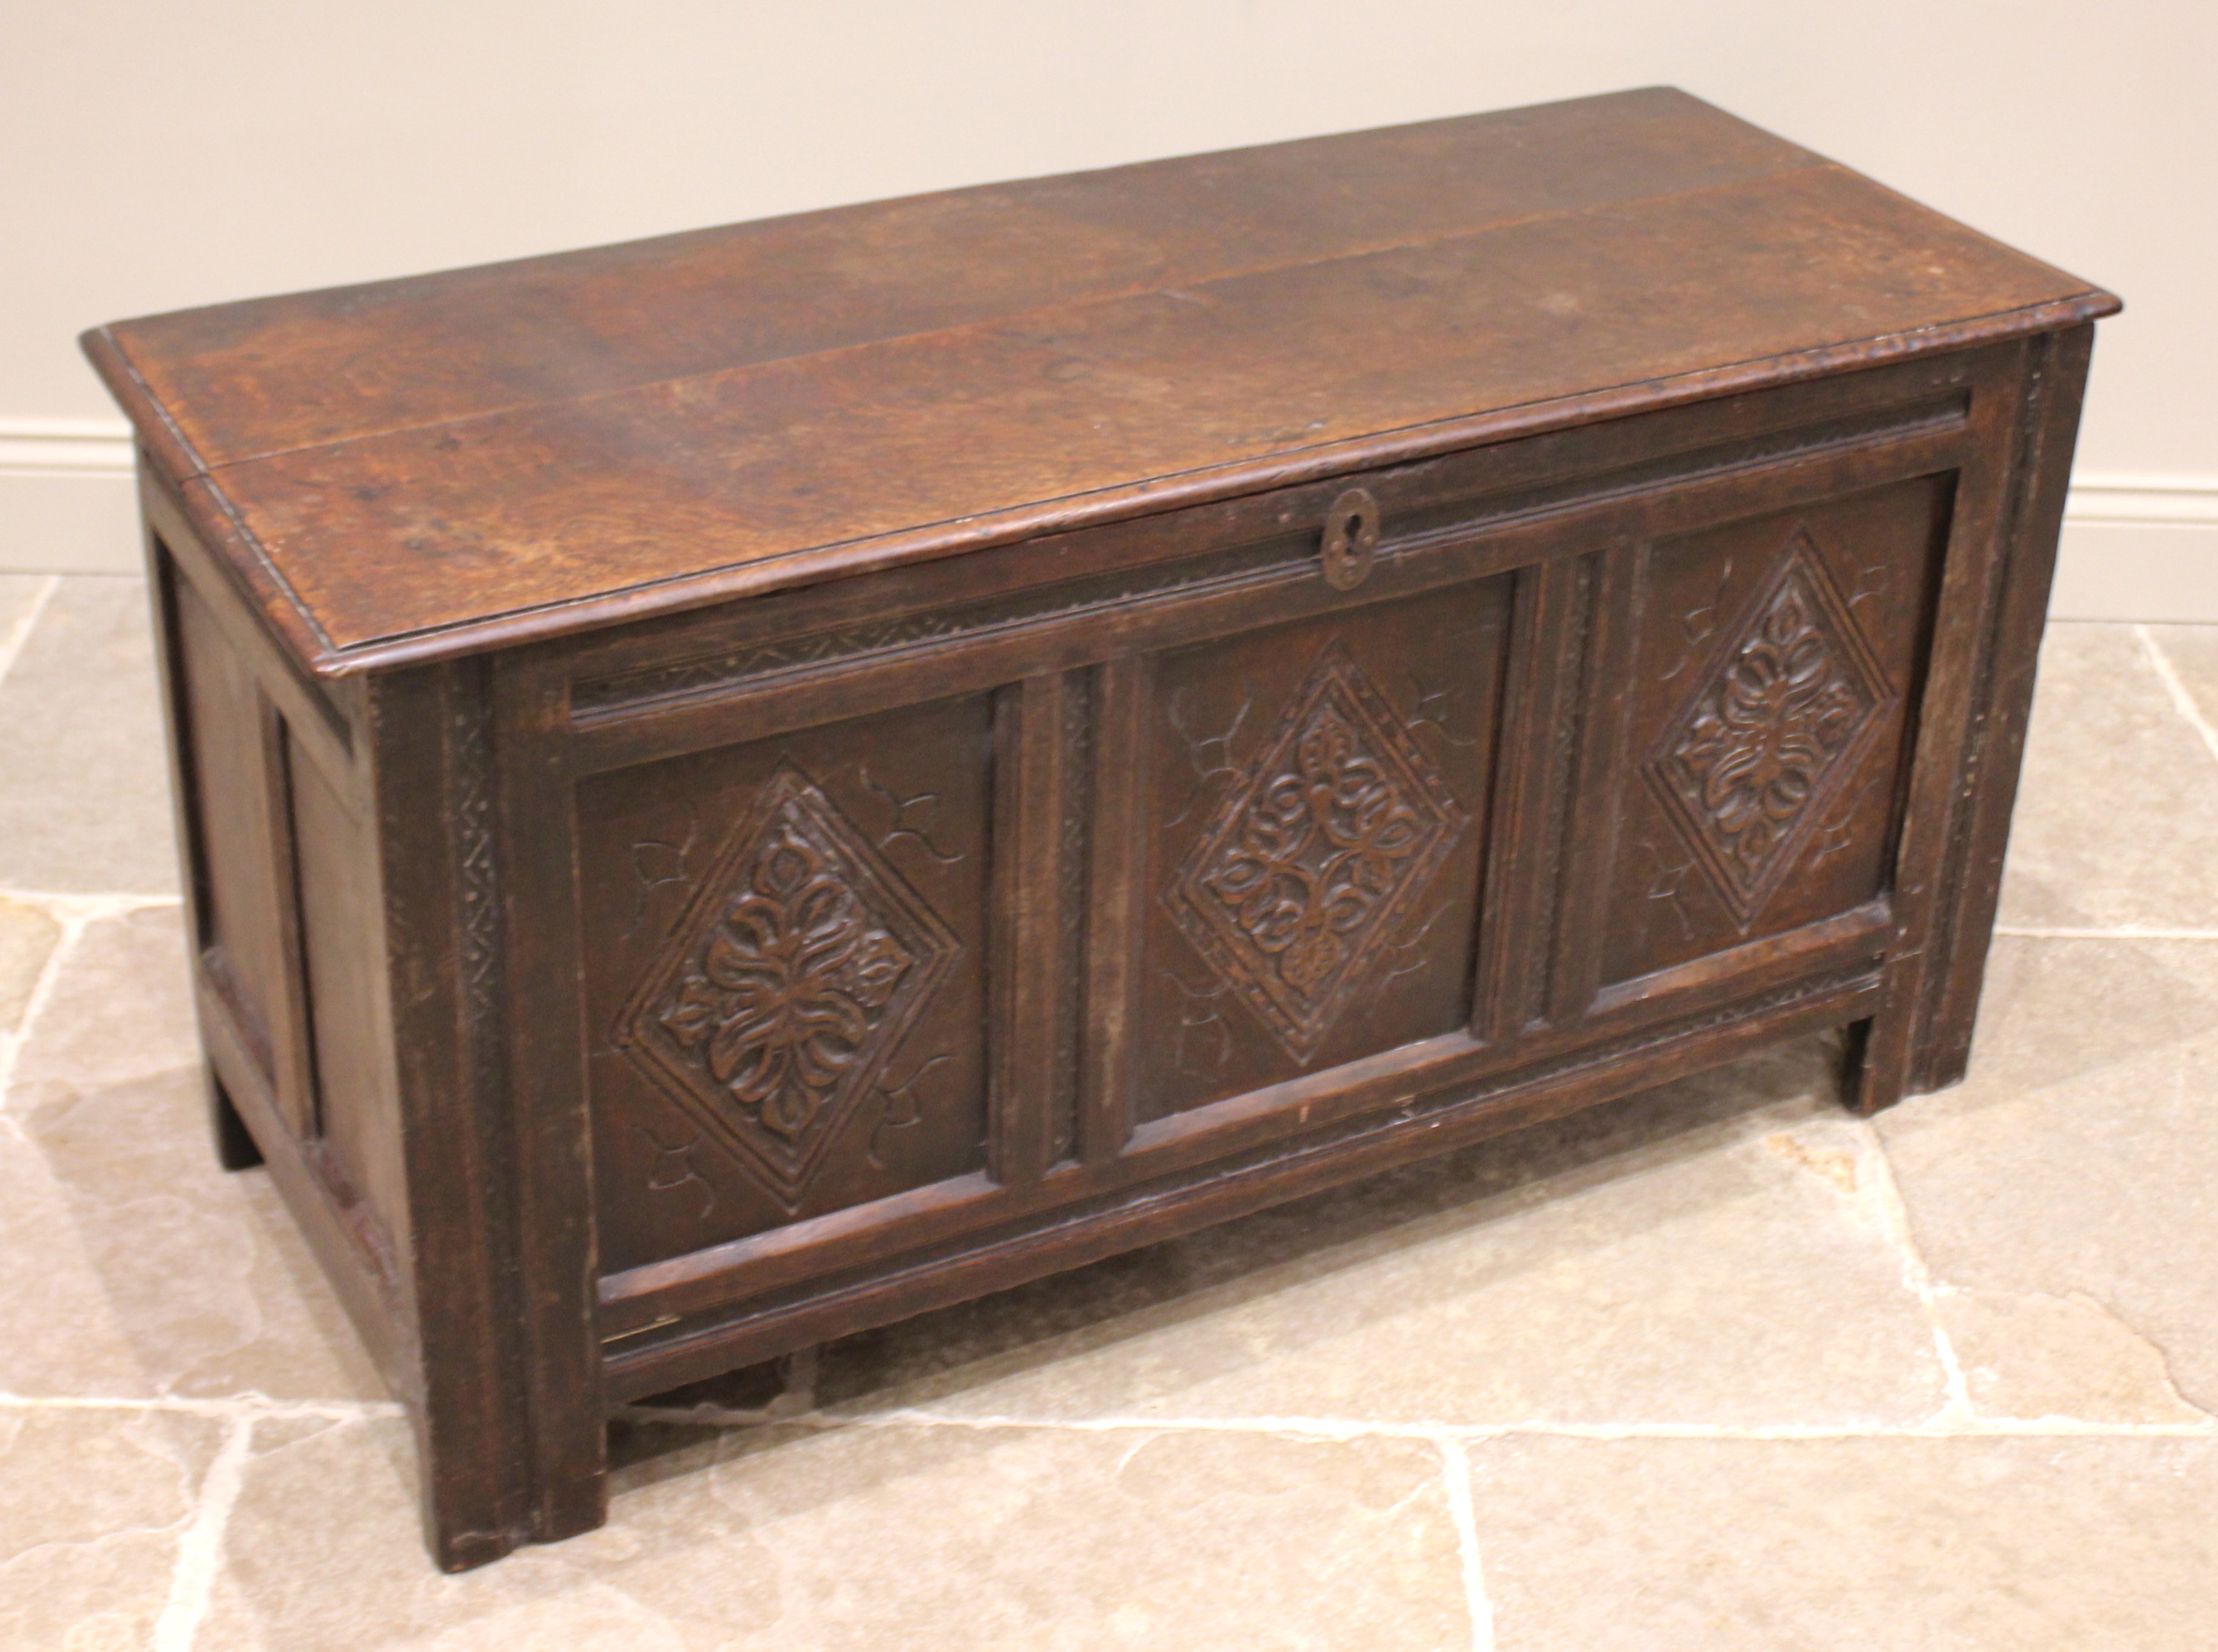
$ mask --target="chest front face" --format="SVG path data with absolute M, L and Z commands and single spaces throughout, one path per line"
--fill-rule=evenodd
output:
M 2022 350 L 2015 345 L 1846 374 L 853 579 L 500 657 L 492 683 L 518 1094 L 575 1097 L 588 1116 L 603 1333 L 618 1392 L 650 1382 L 662 1339 L 820 1279 L 1070 1212 L 1093 1220 L 1205 1176 L 1319 1151 L 1439 1098 L 1633 1053 L 1700 1026 L 1869 987 L 1900 927 L 1905 834 L 1951 567 L 1986 556 L 2010 460 Z

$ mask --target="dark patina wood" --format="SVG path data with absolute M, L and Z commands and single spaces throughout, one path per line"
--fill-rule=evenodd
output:
M 602 1519 L 609 1408 L 1651 1085 L 1812 1028 L 1849 1029 L 1851 1102 L 1868 1110 L 1961 1076 L 1973 1024 L 2093 322 L 2116 300 L 1676 91 L 1651 91 L 854 207 L 503 265 L 118 323 L 85 343 L 138 428 L 212 1099 L 225 1163 L 266 1162 L 418 1429 L 433 1550 L 457 1569 Z

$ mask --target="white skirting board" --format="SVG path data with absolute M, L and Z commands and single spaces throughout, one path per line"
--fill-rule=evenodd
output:
M 2074 480 L 2051 612 L 2054 618 L 2218 623 L 2218 475 L 2089 473 Z M 0 572 L 131 572 L 140 565 L 131 478 L 132 447 L 126 427 L 110 422 L 83 420 L 0 421 Z
M 0 420 L 0 572 L 135 572 L 140 565 L 133 475 L 133 446 L 127 426 L 116 422 L 72 419 Z
M 2060 619 L 2218 623 L 2218 477 L 2168 474 L 2130 475 L 2104 473 L 2078 475 L 2070 495 L 2050 614 Z

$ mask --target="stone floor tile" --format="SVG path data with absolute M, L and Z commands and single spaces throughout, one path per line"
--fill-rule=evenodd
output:
M 0 1646 L 69 1652 L 119 1652 L 151 1646 L 170 1587 L 178 1543 L 194 1512 L 201 1481 L 220 1443 L 222 1425 L 204 1418 L 174 1414 L 48 1408 L 0 1410 L 0 1479 L 8 1489 L 0 1500 Z
M 2045 642 L 2003 891 L 2000 921 L 2006 925 L 2074 928 L 2138 925 L 2218 928 L 2218 763 L 2175 704 L 2131 626 L 2064 623 L 2052 628 Z
M 0 1129 L 0 1181 L 9 1202 L 0 1211 L 0 1389 L 21 1394 L 226 1396 L 259 1394 L 290 1399 L 387 1399 L 387 1391 L 264 1172 L 223 1172 L 210 1150 L 197 1069 L 183 1070 L 82 1090 L 52 1080 L 19 1086 Z
M 1936 1438 L 1932 1439 L 1645 1440 L 1496 1439 L 1471 1451 L 1478 1546 L 1501 1652 L 2140 1652 L 2209 1644 L 2218 1576 L 2218 1439 Z
M 1039 1649 L 1445 1649 L 1470 1644 L 1467 1598 L 1437 1451 L 1426 1441 L 1308 1441 L 1261 1433 L 889 1427 L 683 1432 L 678 1448 L 621 1469 L 607 1528 L 453 1579 L 431 1572 L 418 1545 L 401 1425 L 262 1423 L 201 1643 L 241 1652 L 345 1646 L 354 1652 L 405 1647 L 449 1652 L 707 1652 Z
M 1969 1324 L 1992 1390 L 1981 1403 L 2017 1416 L 2029 1405 L 2086 1418 L 2161 1420 L 2178 1414 L 2171 1389 L 2203 1412 L 2218 1412 L 2218 1271 L 2205 1265 L 2218 1235 L 2218 1132 L 2212 1124 L 2218 1057 L 2218 945 L 2196 942 L 2002 939 L 1996 942 L 1968 1081 L 1958 1088 L 1911 1100 L 1877 1120 L 1919 1248 L 1936 1281 L 1979 1296 L 1951 1311 L 1952 1322 Z M 2121 1333 L 2148 1345 L 2140 1355 L 2119 1346 Z M 2077 1314 L 2056 1308 L 2059 1300 L 2085 1304 Z
M 140 909 L 88 925 L 66 956 L 22 1047 L 0 1123 L 0 1392 L 92 1396 L 267 1395 L 294 1399 L 386 1399 L 386 1391 L 265 1172 L 220 1171 L 210 1140 L 176 907 Z
M 18 1086 L 51 1079 L 78 1088 L 133 1080 L 199 1066 L 201 1061 L 181 909 L 172 905 L 136 909 L 87 924 L 58 968 L 53 986 L 19 1055 L 14 1075 Z
M 2054 1296 L 2040 1293 L 1947 1290 L 1937 1293 L 1937 1310 L 1965 1378 L 1971 1406 L 1983 1418 L 2040 1422 L 2059 1420 L 2113 1423 L 2200 1425 L 2211 1420 L 2183 1398 L 2173 1385 L 2163 1352 L 2094 1298 L 2083 1293 Z
M 61 934 L 60 925 L 44 910 L 0 897 L 0 1036 L 16 1031 L 29 999 Z
M 0 676 L 4 676 L 5 667 L 11 656 L 11 645 L 20 644 L 26 623 L 36 612 L 53 578 L 45 574 L 0 573 Z
M 2218 624 L 2196 625 L 2154 625 L 2146 628 L 2203 718 L 2218 727 Z
M 0 887 L 40 891 L 166 893 L 177 887 L 170 805 L 147 604 L 143 582 L 129 577 L 65 577 L 0 685 Z
M 1813 1042 L 1503 1141 L 839 1344 L 827 1350 L 818 1393 L 826 1402 L 867 1410 L 912 1406 L 980 1418 L 1327 1417 L 1412 1423 L 1912 1421 L 1936 1410 L 1944 1395 L 1930 1321 L 1908 1287 L 1868 1130 L 1837 1111 L 1827 1051 Z
M 15 1117 L 0 1115 L 0 1392 L 19 1395 L 146 1398 L 157 1394 L 118 1316 L 100 1267 L 76 1230 L 77 1214 L 69 1195 Z

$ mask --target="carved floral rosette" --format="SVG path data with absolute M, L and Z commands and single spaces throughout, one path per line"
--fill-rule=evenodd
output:
M 1354 660 L 1336 644 L 1325 651 L 1289 702 L 1270 740 L 1245 768 L 1191 851 L 1163 897 L 1181 931 L 1297 1061 L 1307 1064 L 1335 1024 L 1373 982 L 1388 947 L 1469 822 L 1442 777 Z
M 671 1098 L 734 1154 L 788 1210 L 797 1207 L 826 1151 L 869 1092 L 959 949 L 952 931 L 807 776 L 789 762 L 765 785 L 752 815 L 731 834 L 623 1017 L 616 1039 Z
M 1741 614 L 1644 765 L 1644 774 L 1744 932 L 1791 874 L 1834 800 L 1852 777 L 1895 696 L 1807 529 L 1797 529 L 1780 561 Z

